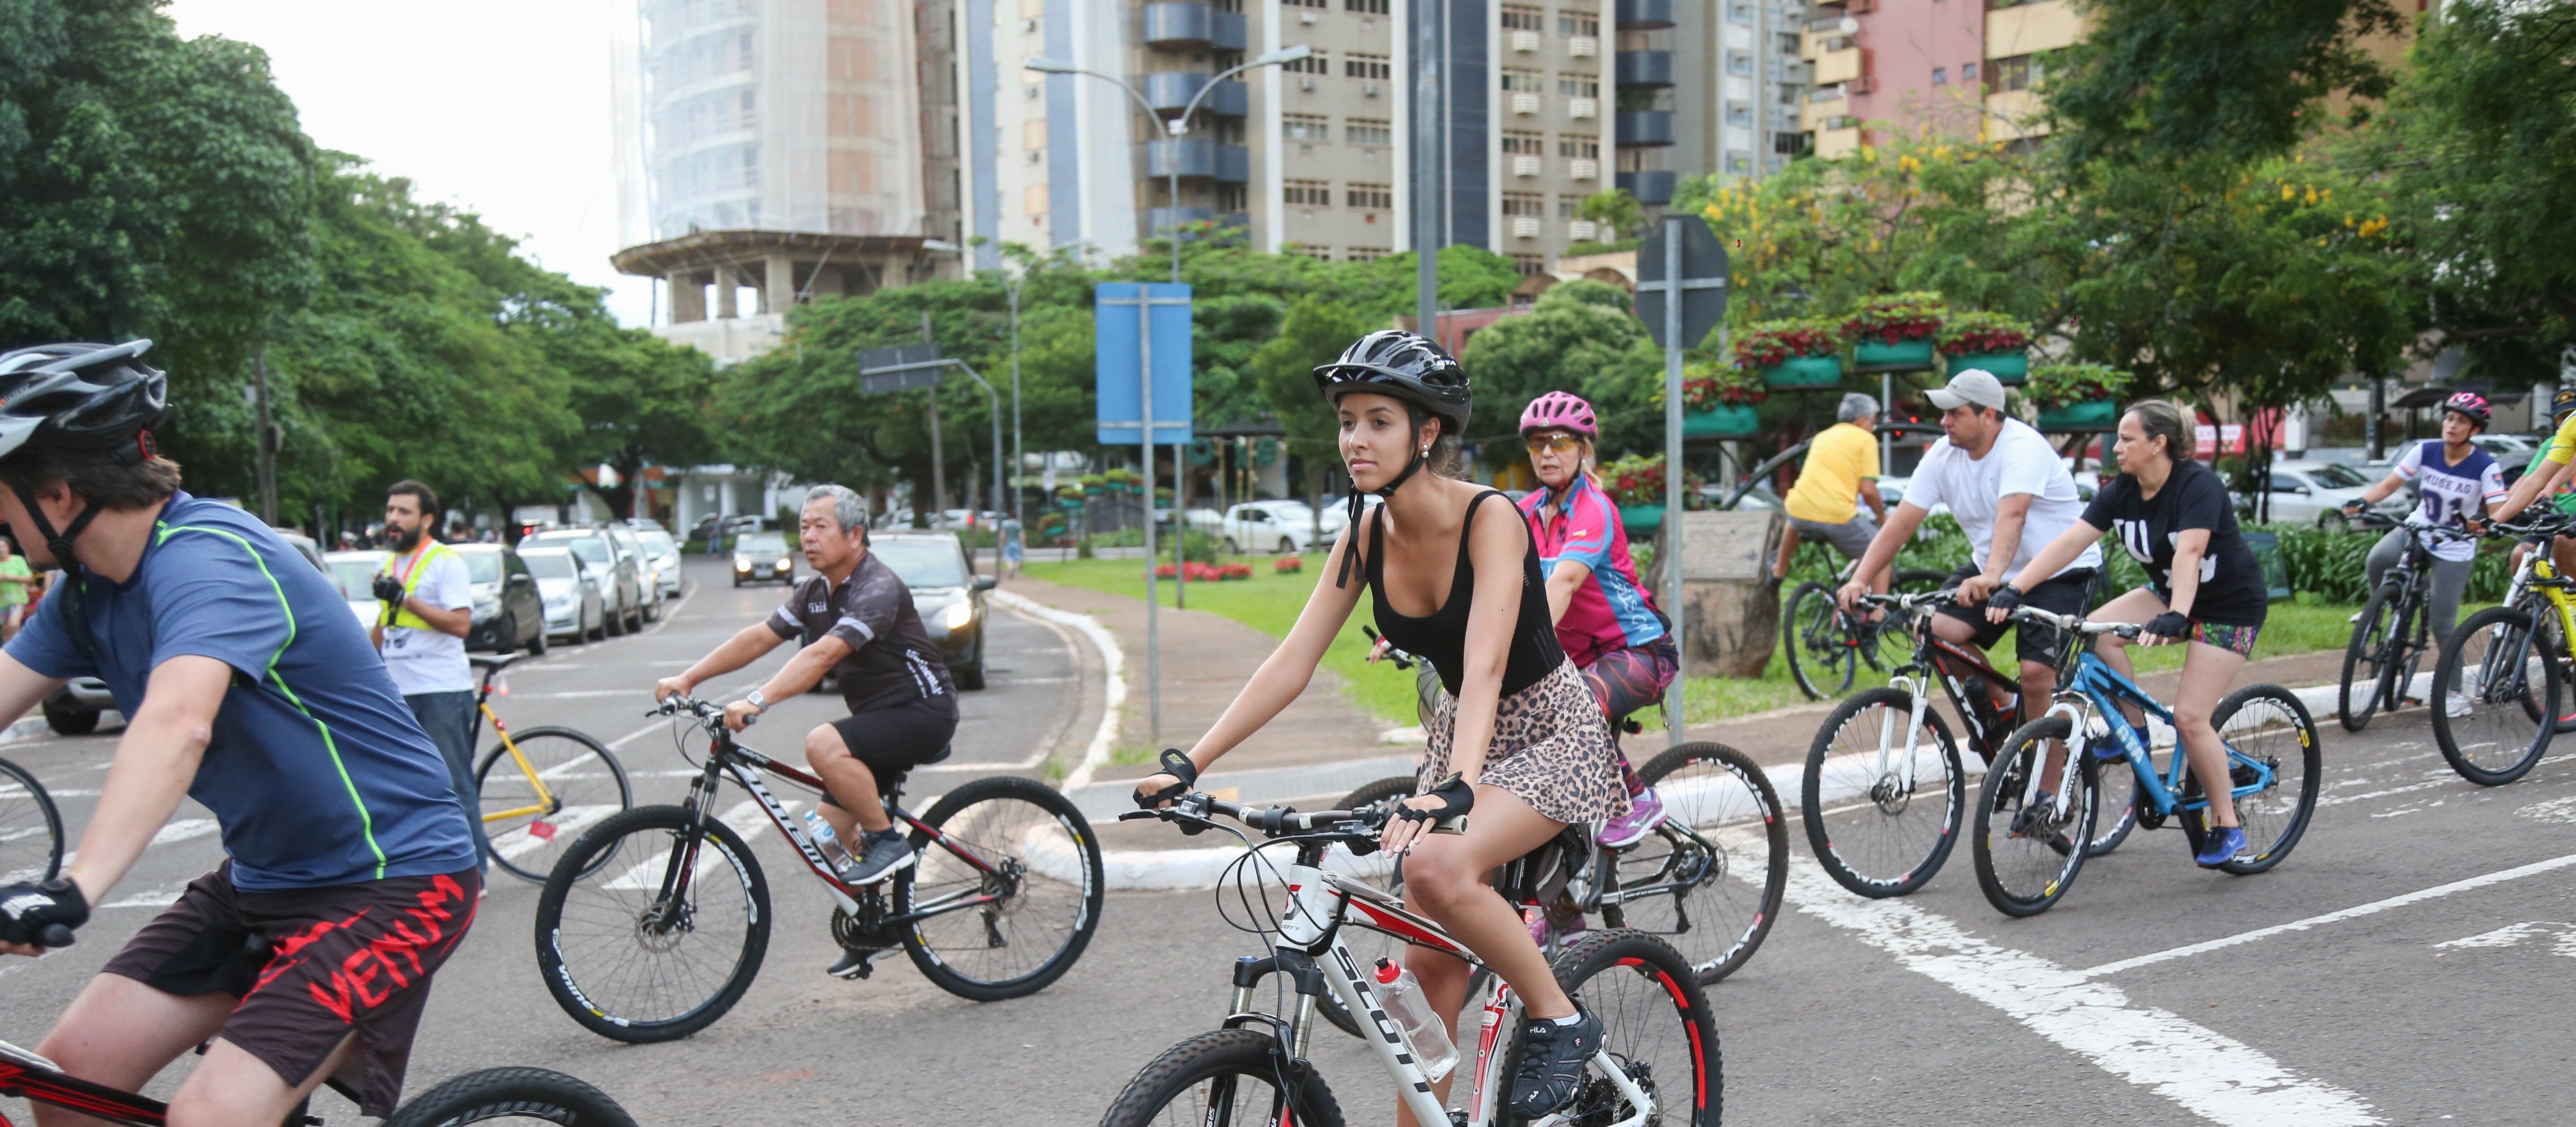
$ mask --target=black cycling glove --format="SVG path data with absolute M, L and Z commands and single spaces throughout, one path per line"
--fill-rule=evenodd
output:
M 2174 639 L 2186 638 L 2190 629 L 2189 617 L 2177 612 L 2168 611 L 2157 616 L 2141 627 L 2143 633 Z
M 1452 772 L 1423 795 L 1442 799 L 1441 807 L 1426 809 L 1402 803 L 1395 809 L 1395 816 L 1406 820 L 1436 822 L 1468 813 L 1474 804 L 1474 789 L 1458 773 Z
M 379 574 L 374 579 L 372 585 L 372 593 L 379 600 L 400 607 L 408 595 L 401 580 L 389 574 Z
M 2000 585 L 1987 597 L 1986 605 L 1991 609 L 2007 612 L 2024 605 L 2024 593 L 2014 585 L 2008 582 Z
M 1159 773 L 1173 775 L 1179 782 L 1152 792 L 1138 791 L 1135 800 L 1140 809 L 1154 809 L 1187 793 L 1198 779 L 1199 772 L 1195 764 L 1182 751 L 1167 748 L 1161 753 Z
M 57 925 L 67 929 L 77 928 L 89 920 L 90 910 L 85 898 L 75 882 L 67 878 L 57 878 L 41 883 L 20 883 L 0 887 L 0 942 L 23 944 L 38 942 L 47 930 Z M 52 947 L 66 944 L 45 944 Z

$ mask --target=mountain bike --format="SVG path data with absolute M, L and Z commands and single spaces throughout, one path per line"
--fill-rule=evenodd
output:
M 610 817 L 576 838 L 558 861 L 539 901 L 534 934 L 541 977 L 564 1012 L 595 1034 L 626 1042 L 663 1042 L 690 1035 L 718 1019 L 742 997 L 764 959 L 772 917 L 766 876 L 742 835 L 765 818 L 789 843 L 836 903 L 831 933 L 844 949 L 870 957 L 860 970 L 900 949 L 931 982 L 960 997 L 985 1001 L 1026 996 L 1056 981 L 1078 960 L 1098 924 L 1106 880 L 1099 845 L 1081 812 L 1064 795 L 1034 780 L 999 775 L 962 784 L 917 817 L 900 806 L 900 781 L 880 795 L 886 814 L 909 831 L 915 862 L 876 884 L 852 885 L 762 781 L 763 772 L 820 794 L 821 780 L 737 743 L 717 704 L 674 695 L 651 714 L 685 717 L 709 737 L 708 753 L 682 804 L 639 807 Z M 749 792 L 750 800 L 720 816 L 713 805 L 727 779 Z
M 1868 596 L 1864 601 L 1889 609 L 1891 622 L 1904 621 L 1913 650 L 1886 684 L 1849 697 L 1834 709 L 1819 728 L 1801 773 L 1802 821 L 1819 866 L 1845 889 L 1863 897 L 1882 898 L 1910 894 L 1938 873 L 1957 840 L 1966 807 L 1966 768 L 1946 719 L 1932 707 L 1931 686 L 1939 685 L 1982 767 L 1993 762 L 1998 741 L 2020 724 L 2020 682 L 1995 668 L 1978 650 L 1942 639 L 1929 627 L 1933 611 L 1953 600 L 1954 591 Z M 2089 851 L 2097 856 L 2115 850 L 2135 827 L 2135 792 L 2106 792 L 2104 801 L 2120 813 L 2090 840 Z
M 2160 778 L 2145 735 L 2127 719 L 2129 706 L 2171 724 L 2171 712 L 2114 669 L 2088 645 L 2071 646 L 2058 671 L 2058 690 L 2047 713 L 2008 735 L 1979 792 L 1972 847 L 1981 890 L 1998 911 L 2017 917 L 2043 913 L 2070 890 L 2090 851 L 2071 846 L 2089 837 L 2095 818 L 2103 736 L 2125 762 L 2139 793 L 2138 823 L 2151 831 L 2172 817 L 2195 854 L 2212 831 L 2203 781 L 2190 773 L 2178 744 Z M 2218 868 L 2242 876 L 2267 871 L 2289 855 L 2311 820 L 2321 780 L 2321 746 L 2313 720 L 2295 694 L 2279 685 L 2257 684 L 2239 688 L 2222 699 L 2210 717 L 2226 749 L 2232 795 L 2248 841 L 2246 850 Z M 2142 631 L 2137 624 L 2098 622 L 2024 606 L 2012 613 L 2086 639 L 2109 633 L 2135 640 Z
M 604 744 L 587 734 L 567 727 L 541 727 L 513 733 L 488 704 L 496 692 L 507 695 L 495 680 L 519 655 L 468 655 L 469 665 L 482 672 L 476 706 L 481 719 L 489 721 L 497 737 L 496 745 L 480 755 L 475 774 L 479 804 L 493 862 L 511 875 L 533 883 L 543 883 L 574 834 L 608 817 L 631 808 L 631 788 L 621 764 Z
M 1791 672 L 1801 691 L 1811 700 L 1822 700 L 1848 690 L 1863 663 L 1874 671 L 1884 671 L 1903 662 L 1913 648 L 1906 624 L 1893 614 L 1873 622 L 1866 613 L 1847 612 L 1837 604 L 1834 593 L 1857 573 L 1859 560 L 1847 561 L 1831 585 L 1810 581 L 1800 584 L 1785 604 L 1782 637 Z M 1948 575 L 1932 569 L 1899 569 L 1894 577 L 1894 594 L 1920 594 L 1936 590 Z
M 1219 907 L 1238 928 L 1264 936 L 1274 953 L 1235 961 L 1232 999 L 1218 1029 L 1191 1037 L 1160 1054 L 1131 1080 L 1103 1116 L 1103 1127 L 1264 1122 L 1280 1127 L 1339 1127 L 1344 1115 L 1308 1053 L 1321 999 L 1329 994 L 1348 1012 L 1367 1015 L 1370 1044 L 1417 1123 L 1474 1127 L 1517 1121 L 1499 1107 L 1520 1056 L 1521 998 L 1489 972 L 1471 999 L 1482 1019 L 1473 1046 L 1458 1045 L 1460 1111 L 1444 1109 L 1421 1065 L 1379 1000 L 1379 987 L 1346 940 L 1354 931 L 1380 934 L 1482 966 L 1472 951 L 1377 887 L 1322 867 L 1333 845 L 1364 856 L 1374 849 L 1385 811 L 1328 810 L 1302 814 L 1283 806 L 1251 809 L 1193 791 L 1159 810 L 1124 813 L 1120 820 L 1161 819 L 1194 831 L 1223 829 L 1251 847 L 1227 870 L 1233 898 L 1247 916 L 1235 921 L 1221 890 Z M 1560 984 L 1601 1021 L 1606 1036 L 1573 1103 L 1539 1124 L 1715 1125 L 1721 1120 L 1722 1070 L 1714 1015 L 1688 963 L 1666 943 L 1642 932 L 1612 928 L 1585 933 L 1556 954 L 1550 964 Z M 1512 904 L 1537 905 L 1545 872 L 1569 865 L 1572 829 L 1498 872 L 1496 887 Z M 1272 845 L 1293 845 L 1294 859 L 1279 867 L 1263 851 Z M 1268 838 L 1260 844 L 1215 817 L 1237 820 Z M 1274 975 L 1271 1006 L 1258 1006 L 1256 989 Z M 1286 887 L 1284 904 L 1269 888 L 1273 878 Z
M 48 880 L 59 874 L 64 850 L 64 835 L 60 814 L 48 792 L 30 772 L 10 760 L 0 758 L 0 884 Z
M 2549 747 L 2567 713 L 2566 686 L 2576 654 L 2567 641 L 2576 637 L 2576 582 L 2560 574 L 2547 546 L 2576 522 L 2553 514 L 2523 525 L 2496 525 L 2490 534 L 2535 542 L 2515 573 L 2503 604 L 2468 616 L 2440 648 L 2430 697 L 2447 703 L 2432 710 L 2432 729 L 2444 759 L 2461 776 L 2484 787 L 2512 783 L 2531 771 Z M 2454 693 L 2465 699 L 2457 716 L 2448 701 Z
M 2426 542 L 2429 538 L 2458 538 L 2466 535 L 2458 530 L 2411 517 L 2393 525 L 2409 532 L 2404 552 L 2386 572 L 2355 620 L 2343 664 L 2338 696 L 2338 719 L 2347 732 L 2362 732 L 2377 711 L 2392 711 L 2417 699 L 2408 695 L 2424 654 L 2432 650 L 2431 625 L 2424 609 L 2429 593 L 2433 559 Z

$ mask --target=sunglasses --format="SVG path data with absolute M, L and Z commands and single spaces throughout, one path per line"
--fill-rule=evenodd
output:
M 1534 457 L 1542 453 L 1551 452 L 1561 455 L 1574 453 L 1581 447 L 1581 440 L 1575 436 L 1563 434 L 1548 436 L 1534 436 L 1527 439 L 1525 444 L 1529 453 Z

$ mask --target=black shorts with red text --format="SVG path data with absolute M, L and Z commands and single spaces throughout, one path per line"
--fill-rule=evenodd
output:
M 362 1042 L 335 1077 L 370 1117 L 386 1117 L 399 1100 L 412 1041 L 427 1001 L 431 978 L 464 936 L 474 917 L 481 883 L 477 870 L 308 889 L 258 892 L 235 889 L 228 863 L 188 884 L 176 902 L 143 928 L 103 969 L 175 996 L 223 992 L 239 999 L 219 1035 L 270 1066 L 289 1087 L 302 1085 L 353 1030 Z

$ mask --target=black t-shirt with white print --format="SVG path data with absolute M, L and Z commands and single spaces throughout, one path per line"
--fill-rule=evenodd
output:
M 2123 473 L 2105 483 L 2083 513 L 2083 523 L 2113 532 L 2122 547 L 2149 572 L 2157 594 L 2171 602 L 2170 573 L 2179 532 L 2194 529 L 2210 530 L 2207 549 L 2199 564 L 2200 581 L 2189 616 L 2196 620 L 2231 626 L 2260 626 L 2268 611 L 2268 587 L 2257 560 L 2240 531 L 2227 490 L 2214 472 L 2197 461 L 2177 461 L 2171 474 L 2154 497 L 2144 497 L 2135 476 Z
M 798 638 L 805 645 L 827 635 L 843 640 L 852 651 L 832 670 L 846 706 L 853 714 L 935 699 L 954 704 L 954 685 L 935 644 L 930 641 L 905 582 L 872 553 L 863 556 L 847 581 L 836 586 L 819 573 L 798 584 L 765 624 L 781 638 Z

